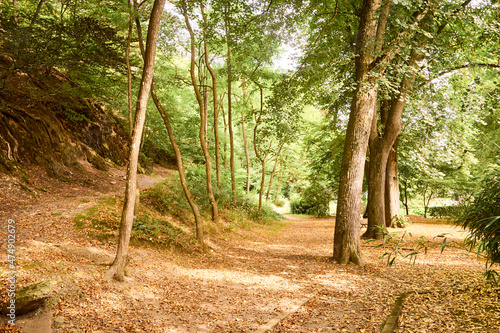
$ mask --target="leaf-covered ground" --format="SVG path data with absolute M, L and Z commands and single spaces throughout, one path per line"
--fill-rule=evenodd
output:
M 103 280 L 103 273 L 113 258 L 115 247 L 110 241 L 103 242 L 85 228 L 75 228 L 74 215 L 96 204 L 95 194 L 75 195 L 80 186 L 65 184 L 69 198 L 62 193 L 51 200 L 47 197 L 31 203 L 31 207 L 23 211 L 20 205 L 15 215 L 18 228 L 18 281 L 20 285 L 47 279 L 53 280 L 54 297 L 49 303 L 53 332 L 251 332 L 257 330 L 287 311 L 292 313 L 272 328 L 270 332 L 378 332 L 389 314 L 398 295 L 403 292 L 414 291 L 405 301 L 400 319 L 399 332 L 497 332 L 500 324 L 499 289 L 486 286 L 482 277 L 484 263 L 458 246 L 465 235 L 463 231 L 446 224 L 433 224 L 431 220 L 421 220 L 404 229 L 413 236 L 407 234 L 399 246 L 403 255 L 409 253 L 420 236 L 426 237 L 427 254 L 419 254 L 414 265 L 400 256 L 390 268 L 380 256 L 394 250 L 389 244 L 377 248 L 374 243 L 365 244 L 363 249 L 369 263 L 361 268 L 353 265 L 341 266 L 330 261 L 333 239 L 334 219 L 292 218 L 287 222 L 273 226 L 257 225 L 246 227 L 212 240 L 213 250 L 207 253 L 139 246 L 132 247 L 132 259 L 128 267 L 128 277 L 124 283 Z M 441 253 L 442 237 L 433 237 L 447 232 L 448 247 Z M 105 182 L 120 182 L 121 173 Z M 6 259 L 2 254 L 0 268 L 6 267 Z M 6 251 L 2 244 L 1 253 Z

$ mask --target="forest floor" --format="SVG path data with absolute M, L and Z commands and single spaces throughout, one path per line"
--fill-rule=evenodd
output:
M 30 180 L 30 189 L 42 189 L 34 196 L 7 177 L 0 179 L 2 226 L 9 217 L 16 221 L 17 280 L 19 285 L 45 280 L 52 280 L 53 297 L 45 309 L 19 318 L 16 324 L 26 333 L 65 332 L 262 332 L 275 323 L 269 332 L 379 332 L 392 309 L 397 295 L 410 291 L 403 306 L 398 332 L 498 332 L 500 325 L 500 289 L 486 286 L 483 276 L 484 262 L 466 251 L 460 245 L 465 235 L 463 231 L 441 221 L 411 217 L 415 221 L 404 229 L 391 229 L 393 242 L 407 232 L 398 246 L 403 255 L 413 252 L 411 248 L 419 242 L 427 247 L 427 254 L 421 249 L 414 264 L 400 255 L 390 267 L 383 253 L 394 253 L 394 242 L 376 248 L 376 243 L 363 243 L 363 251 L 368 263 L 365 267 L 335 264 L 331 259 L 335 218 L 322 219 L 288 216 L 289 220 L 271 225 L 252 225 L 234 231 L 221 238 L 212 238 L 213 250 L 205 253 L 132 246 L 126 282 L 107 281 L 102 277 L 113 258 L 115 247 L 90 236 L 84 229 L 75 228 L 73 220 L 76 214 L 95 205 L 100 196 L 123 193 L 123 171 L 112 171 L 89 183 L 60 183 L 33 176 Z M 171 174 L 172 170 L 156 169 L 155 176 L 141 176 L 142 188 L 151 185 Z M 0 276 L 5 279 L 7 262 L 6 249 L 2 240 L 0 259 Z M 441 254 L 441 248 L 444 232 L 448 244 Z M 5 231 L 3 227 L 0 236 L 6 240 Z

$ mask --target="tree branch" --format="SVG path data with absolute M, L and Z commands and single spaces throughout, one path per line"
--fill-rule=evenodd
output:
M 465 2 L 461 4 L 461 6 L 454 11 L 452 13 L 444 23 L 439 27 L 437 31 L 437 35 L 441 34 L 441 33 L 445 28 L 447 25 L 451 20 L 453 18 L 468 5 L 469 5 L 472 0 L 466 0 Z
M 485 67 L 496 68 L 500 68 L 500 64 L 480 63 L 473 63 L 471 64 L 467 64 L 459 66 L 454 67 L 444 71 L 442 71 L 436 76 L 425 81 L 421 83 L 418 87 L 419 88 L 442 76 L 457 70 L 473 67 Z

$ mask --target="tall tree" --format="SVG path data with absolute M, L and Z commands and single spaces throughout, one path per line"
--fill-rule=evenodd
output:
M 219 219 L 218 204 L 213 193 L 212 180 L 211 159 L 206 138 L 207 130 L 206 132 L 207 120 L 207 116 L 204 99 L 201 93 L 197 82 L 195 65 L 196 63 L 196 44 L 195 35 L 190 23 L 188 15 L 188 8 L 186 2 L 182 4 L 182 9 L 185 21 L 190 37 L 190 50 L 191 54 L 190 61 L 190 67 L 191 83 L 194 90 L 199 107 L 200 118 L 199 139 L 205 160 L 205 164 L 207 188 L 207 192 L 212 208 L 212 218 L 213 222 L 218 222 Z
M 333 257 L 339 264 L 346 264 L 350 262 L 360 265 L 364 264 L 365 260 L 362 254 L 359 239 L 359 231 L 362 185 L 365 160 L 368 143 L 368 138 L 377 100 L 377 90 L 375 84 L 375 77 L 369 75 L 372 63 L 375 58 L 374 50 L 377 33 L 377 13 L 380 7 L 380 0 L 364 0 L 360 20 L 356 48 L 356 62 L 355 66 L 356 78 L 356 88 L 352 102 L 345 142 L 340 177 L 333 251 Z
M 363 237 L 370 238 L 382 238 L 381 234 L 377 232 L 377 227 L 385 227 L 387 223 L 385 209 L 388 198 L 385 193 L 386 183 L 387 161 L 395 142 L 401 131 L 401 117 L 410 95 L 415 87 L 415 82 L 420 69 L 420 64 L 425 58 L 425 50 L 429 49 L 436 41 L 450 21 L 472 1 L 467 0 L 450 12 L 448 10 L 438 11 L 438 2 L 434 1 L 422 5 L 414 9 L 413 22 L 409 22 L 419 34 L 408 31 L 397 34 L 395 40 L 390 42 L 398 41 L 402 45 L 406 43 L 410 44 L 407 52 L 401 45 L 376 58 L 375 65 L 382 64 L 377 71 L 379 75 L 385 74 L 394 82 L 393 86 L 399 86 L 395 92 L 386 94 L 390 99 L 386 98 L 380 102 L 380 123 L 374 117 L 370 141 L 370 158 L 368 196 L 368 227 Z M 446 18 L 439 24 L 435 24 L 436 15 L 442 15 Z M 404 41 L 413 35 L 412 42 Z M 390 8 L 387 4 L 387 13 Z M 401 60 L 404 55 L 405 59 Z
M 154 73 L 154 64 L 159 27 L 165 3 L 165 0 L 155 0 L 150 17 L 147 37 L 143 71 L 140 88 L 137 100 L 135 119 L 128 162 L 126 187 L 124 204 L 122 214 L 117 251 L 114 261 L 106 274 L 107 278 L 115 277 L 118 281 L 123 281 L 125 272 L 125 268 L 129 259 L 129 245 L 133 221 L 135 200 L 137 181 L 137 170 L 139 151 L 145 119 L 146 108 Z
M 154 103 L 162 119 L 167 130 L 168 137 L 174 151 L 179 177 L 180 183 L 187 201 L 191 208 L 195 219 L 196 237 L 201 246 L 205 249 L 206 245 L 204 241 L 204 236 L 203 223 L 199 209 L 188 186 L 185 174 L 184 165 L 182 159 L 182 154 L 174 134 L 168 114 L 161 103 L 157 95 L 155 81 L 153 76 L 151 88 L 151 95 Z M 138 34 L 139 44 L 142 56 L 145 57 L 145 51 L 140 20 L 137 16 L 136 23 Z M 134 0 L 134 6 L 137 13 L 140 5 Z

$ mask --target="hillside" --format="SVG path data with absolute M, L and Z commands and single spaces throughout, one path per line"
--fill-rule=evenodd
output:
M 4 172 L 18 170 L 22 167 L 39 166 L 51 177 L 59 179 L 66 177 L 71 178 L 73 172 L 81 170 L 85 162 L 100 170 L 105 170 L 114 165 L 124 165 L 127 151 L 127 136 L 122 126 L 114 115 L 105 111 L 102 104 L 80 95 L 78 87 L 64 74 L 54 69 L 47 73 L 40 69 L 31 73 L 13 69 L 9 57 L 2 57 L 0 61 L 0 126 L 0 171 Z

